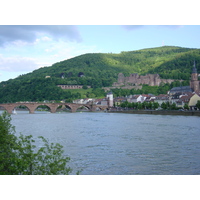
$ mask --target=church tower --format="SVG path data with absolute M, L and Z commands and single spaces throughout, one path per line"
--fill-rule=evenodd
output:
M 195 62 L 194 60 L 194 65 L 192 71 L 190 85 L 191 89 L 195 92 L 197 92 L 200 88 L 199 86 L 198 75 Z

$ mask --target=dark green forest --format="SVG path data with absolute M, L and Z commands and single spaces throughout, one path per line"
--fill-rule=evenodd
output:
M 129 76 L 132 73 L 137 73 L 140 75 L 144 75 L 148 73 L 155 74 L 159 74 L 161 78 L 169 79 L 184 80 L 183 85 L 188 85 L 192 68 L 195 60 L 197 69 L 200 72 L 200 49 L 196 49 L 168 46 L 160 47 L 126 52 L 122 52 L 118 54 L 108 53 L 91 53 L 78 56 L 64 61 L 58 62 L 50 66 L 41 68 L 27 74 L 21 75 L 17 78 L 4 81 L 0 83 L 0 103 L 4 103 L 22 101 L 31 101 L 58 100 L 67 99 L 67 101 L 71 101 L 73 99 L 81 98 L 81 93 L 67 90 L 63 90 L 57 86 L 58 84 L 79 85 L 90 85 L 93 91 L 87 92 L 87 97 L 97 97 L 105 95 L 105 92 L 100 88 L 110 86 L 117 81 L 118 73 L 122 72 L 125 76 Z M 174 86 L 180 86 L 179 81 L 170 85 L 162 85 L 162 87 L 156 87 L 144 86 L 141 91 L 131 90 L 118 92 L 117 88 L 113 92 L 115 96 L 132 93 L 131 94 L 142 92 L 143 93 L 153 93 L 157 94 L 164 93 Z M 45 78 L 46 76 L 50 76 L 50 78 Z

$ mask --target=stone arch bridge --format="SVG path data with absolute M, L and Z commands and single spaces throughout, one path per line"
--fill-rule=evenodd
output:
M 78 108 L 83 107 L 89 108 L 87 109 L 90 111 L 96 111 L 98 107 L 100 110 L 104 110 L 108 108 L 108 106 L 104 106 L 93 104 L 83 104 L 65 103 L 44 103 L 30 102 L 28 103 L 12 103 L 0 104 L 0 107 L 4 108 L 9 114 L 12 114 L 13 110 L 17 107 L 22 106 L 26 106 L 31 114 L 35 112 L 35 111 L 39 106 L 44 105 L 48 107 L 49 107 L 51 113 L 55 113 L 58 107 L 61 106 L 69 107 L 71 110 L 71 112 L 76 112 Z

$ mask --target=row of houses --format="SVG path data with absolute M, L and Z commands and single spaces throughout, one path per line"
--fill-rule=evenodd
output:
M 161 107 L 162 103 L 166 103 L 168 102 L 171 104 L 175 103 L 176 107 L 183 108 L 185 105 L 186 104 L 188 105 L 190 109 L 195 109 L 195 107 L 198 101 L 200 101 L 200 91 L 199 93 L 193 92 L 186 92 L 184 93 L 176 93 L 172 95 L 166 94 L 161 94 L 157 96 L 155 96 L 151 94 L 145 95 L 147 94 L 136 95 L 132 95 L 125 97 L 119 97 L 114 99 L 115 105 L 120 105 L 121 102 L 127 101 L 131 103 L 134 102 L 138 102 L 143 103 L 144 101 L 149 102 L 157 102 Z
M 112 92 L 108 92 L 110 93 L 107 93 L 106 97 L 102 99 L 96 99 L 92 98 L 80 99 L 74 100 L 73 103 L 80 104 L 92 104 L 90 103 L 94 104 L 106 106 L 113 107 L 114 105 L 113 95 Z
M 183 108 L 186 103 L 190 108 L 190 109 L 194 109 L 196 105 L 198 100 L 200 100 L 200 91 L 199 93 L 195 92 L 183 92 L 181 93 L 165 94 L 161 94 L 157 96 L 156 96 L 152 94 L 148 94 L 132 95 L 124 97 L 119 97 L 113 98 L 113 103 L 109 101 L 111 99 L 112 101 L 112 97 L 110 98 L 107 94 L 107 97 L 102 99 L 96 99 L 92 98 L 80 99 L 74 100 L 73 103 L 82 104 L 86 104 L 91 103 L 101 105 L 107 105 L 111 107 L 113 107 L 110 105 L 116 106 L 120 106 L 120 104 L 126 101 L 130 102 L 130 103 L 134 102 L 135 103 L 143 103 L 144 101 L 149 102 L 156 102 L 161 106 L 162 102 L 166 103 L 168 102 L 172 104 L 175 103 L 177 107 L 182 108 Z

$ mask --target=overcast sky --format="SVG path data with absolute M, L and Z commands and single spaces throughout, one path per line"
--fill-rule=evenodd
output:
M 122 51 L 131 51 L 146 48 L 157 47 L 165 45 L 169 45 L 194 48 L 200 48 L 200 26 L 196 25 L 192 26 L 180 25 L 145 25 L 73 25 L 0 25 L 0 81 L 4 81 L 32 71 L 40 67 L 47 66 L 51 66 L 53 63 L 68 59 L 82 54 L 99 52 L 104 53 L 119 53 Z

